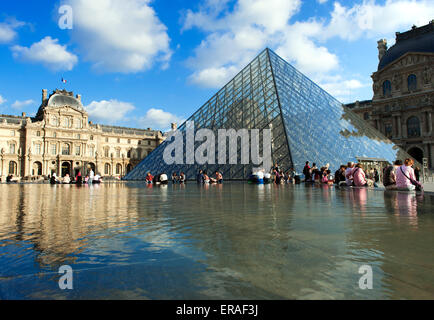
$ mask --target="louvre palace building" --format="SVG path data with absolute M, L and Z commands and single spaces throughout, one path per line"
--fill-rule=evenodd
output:
M 24 113 L 20 116 L 0 115 L 0 175 L 3 182 L 8 175 L 29 180 L 45 177 L 54 173 L 63 177 L 67 174 L 73 177 L 80 173 L 85 176 L 92 169 L 95 173 L 105 177 L 122 177 L 130 171 L 153 150 L 163 142 L 165 138 L 162 132 L 149 129 L 137 129 L 94 124 L 88 120 L 88 114 L 82 104 L 80 95 L 74 96 L 73 92 L 55 90 L 48 96 L 47 90 L 42 90 L 42 103 L 35 117 L 29 117 Z
M 373 100 L 359 101 L 346 105 L 360 115 L 373 126 L 405 150 L 418 161 L 422 163 L 423 158 L 428 159 L 428 167 L 434 169 L 434 146 L 433 123 L 434 101 L 434 19 L 429 24 L 421 27 L 413 26 L 411 30 L 402 33 L 396 32 L 396 42 L 392 47 L 388 48 L 386 39 L 378 41 L 379 59 L 378 70 L 372 74 L 373 86 Z

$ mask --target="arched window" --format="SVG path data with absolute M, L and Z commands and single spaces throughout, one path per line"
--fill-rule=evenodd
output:
M 417 88 L 417 79 L 416 75 L 412 74 L 410 75 L 409 75 L 407 79 L 408 89 L 410 91 L 415 91 Z
M 414 116 L 411 116 L 407 121 L 407 131 L 408 137 L 420 137 L 421 133 L 420 124 L 420 122 L 418 118 Z
M 17 173 L 17 163 L 14 161 L 10 161 L 9 164 L 9 174 L 12 175 L 16 175 Z
M 42 174 L 42 164 L 39 162 L 35 162 L 33 168 L 33 170 L 32 175 L 41 176 Z
M 70 145 L 68 144 L 64 144 L 62 147 L 62 155 L 70 155 L 71 151 L 70 149 Z
M 111 168 L 110 164 L 106 163 L 105 166 L 105 175 L 110 175 L 111 173 Z
M 387 80 L 383 82 L 383 94 L 384 96 L 388 96 L 391 95 L 391 82 L 388 80 Z
M 122 173 L 122 166 L 121 164 L 117 164 L 116 167 L 116 173 L 117 175 L 121 175 Z

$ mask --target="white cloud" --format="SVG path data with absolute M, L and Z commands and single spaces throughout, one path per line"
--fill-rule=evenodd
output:
M 15 39 L 18 33 L 14 30 L 26 24 L 22 22 L 15 20 L 11 20 L 7 22 L 0 23 L 0 43 L 8 43 Z
M 7 101 L 8 100 L 4 99 L 0 94 L 0 105 L 1 105 Z
M 109 124 L 113 124 L 119 121 L 126 120 L 127 113 L 135 109 L 133 104 L 112 99 L 112 100 L 93 101 L 89 105 L 85 107 L 91 119 Z
M 173 114 L 160 109 L 151 108 L 145 115 L 139 119 L 140 125 L 145 128 L 150 128 L 165 131 L 169 130 L 171 126 L 171 123 L 177 123 L 178 126 L 182 124 L 185 120 L 184 119 Z
M 413 24 L 420 25 L 426 24 L 431 20 L 434 15 L 434 8 L 432 0 L 388 0 L 382 5 L 378 4 L 373 0 L 366 0 L 361 4 L 357 4 L 351 7 L 346 7 L 337 2 L 334 3 L 334 9 L 332 13 L 330 22 L 325 28 L 319 37 L 329 38 L 337 36 L 345 40 L 353 41 L 358 39 L 363 36 L 370 38 L 379 37 L 384 37 L 388 34 L 393 34 L 401 29 L 409 29 Z
M 19 110 L 28 106 L 35 103 L 35 101 L 30 99 L 29 100 L 21 101 L 17 100 L 10 106 L 14 109 Z
M 337 99 L 343 103 L 347 103 L 352 102 L 357 99 L 356 94 L 357 90 L 363 88 L 371 86 L 369 78 L 368 80 L 367 78 L 365 83 L 357 79 L 353 79 L 345 80 L 342 76 L 336 75 L 338 76 L 325 76 L 315 79 L 321 87 Z
M 34 63 L 39 63 L 54 71 L 66 70 L 68 71 L 72 70 L 78 61 L 77 56 L 67 51 L 66 45 L 60 45 L 58 39 L 53 39 L 48 36 L 38 42 L 33 44 L 29 48 L 17 45 L 11 48 L 14 58 L 24 61 Z
M 198 86 L 213 88 L 218 87 L 223 83 L 228 82 L 233 75 L 240 70 L 235 66 L 229 66 L 231 67 L 211 68 L 207 68 L 196 72 L 192 74 L 189 78 L 191 82 L 200 85 Z
M 206 0 L 195 13 L 189 9 L 184 17 L 183 30 L 197 28 L 207 33 L 206 37 L 195 50 L 194 56 L 187 61 L 193 72 L 189 79 L 193 82 L 202 86 L 219 88 L 264 48 L 269 47 L 304 73 L 315 79 L 339 71 L 339 56 L 327 48 L 326 41 L 334 37 L 349 41 L 356 40 L 364 37 L 377 40 L 384 37 L 393 38 L 394 32 L 401 29 L 406 30 L 414 23 L 420 25 L 428 23 L 434 15 L 434 7 L 431 0 L 388 0 L 382 5 L 373 0 L 365 0 L 361 3 L 346 7 L 336 1 L 329 19 L 321 19 L 311 18 L 307 20 L 291 23 L 291 18 L 300 10 L 301 0 L 238 0 L 230 11 L 227 0 Z
M 73 39 L 78 45 L 85 59 L 92 62 L 95 69 L 101 72 L 114 72 L 131 73 L 143 71 L 150 68 L 156 60 L 161 62 L 163 69 L 167 68 L 172 54 L 169 45 L 170 40 L 168 35 L 166 26 L 160 21 L 150 4 L 150 0 L 125 0 L 121 1 L 107 0 L 68 0 L 74 11 L 74 24 L 72 32 Z
M 317 0 L 318 3 L 323 4 L 327 2 L 329 0 Z

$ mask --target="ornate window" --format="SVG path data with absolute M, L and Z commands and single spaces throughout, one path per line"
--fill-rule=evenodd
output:
M 104 155 L 107 159 L 109 156 L 109 149 L 107 146 L 104 150 Z
M 80 129 L 82 128 L 82 123 L 81 119 L 75 119 L 75 128 Z
M 116 167 L 116 173 L 117 175 L 121 175 L 122 173 L 122 166 L 121 164 L 117 164 Z
M 93 146 L 89 146 L 88 149 L 88 154 L 90 157 L 94 157 L 95 151 L 95 147 Z
M 420 123 L 419 119 L 415 116 L 411 116 L 407 121 L 407 131 L 408 137 L 420 137 L 421 134 Z
M 90 137 L 91 142 L 92 141 L 94 140 L 94 136 L 92 134 Z
M 54 126 L 58 126 L 58 118 L 54 116 L 51 118 L 51 124 Z
M 383 95 L 386 96 L 390 96 L 391 94 L 391 82 L 388 80 L 387 80 L 383 82 Z
M 53 155 L 57 155 L 57 145 L 55 144 L 51 144 L 51 154 Z
M 365 112 L 363 116 L 364 120 L 369 120 L 369 113 L 367 112 Z
M 127 153 L 127 158 L 131 158 L 131 150 L 128 150 Z
M 121 153 L 120 155 L 121 151 L 122 150 L 118 149 L 116 151 L 116 157 L 119 158 L 121 157 Z
M 41 154 L 41 144 L 35 144 L 34 147 L 34 154 L 39 155 Z
M 407 80 L 408 90 L 411 91 L 415 91 L 417 88 L 417 79 L 416 75 L 412 74 L 408 76 Z
M 70 145 L 68 144 L 64 144 L 62 147 L 62 155 L 70 155 L 71 151 L 70 149 Z
M 81 147 L 80 146 L 76 146 L 75 149 L 75 154 L 76 156 L 80 156 L 81 152 Z
M 16 152 L 16 147 L 15 143 L 11 143 L 9 146 L 9 153 L 11 154 L 15 154 Z

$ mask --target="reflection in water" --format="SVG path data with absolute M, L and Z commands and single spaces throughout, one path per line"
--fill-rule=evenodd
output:
M 218 298 L 222 299 L 329 298 L 433 298 L 433 279 L 432 230 L 434 222 L 431 198 L 417 199 L 414 193 L 382 192 L 365 189 L 336 190 L 333 186 L 292 186 L 231 184 L 200 186 L 195 184 L 155 186 L 139 183 L 120 183 L 89 186 L 0 185 L 0 298 L 121 298 L 186 299 Z M 57 268 L 65 264 L 72 265 L 77 286 L 72 292 L 60 292 L 57 286 Z M 358 269 L 363 263 L 374 267 L 374 290 L 367 292 L 358 289 Z

